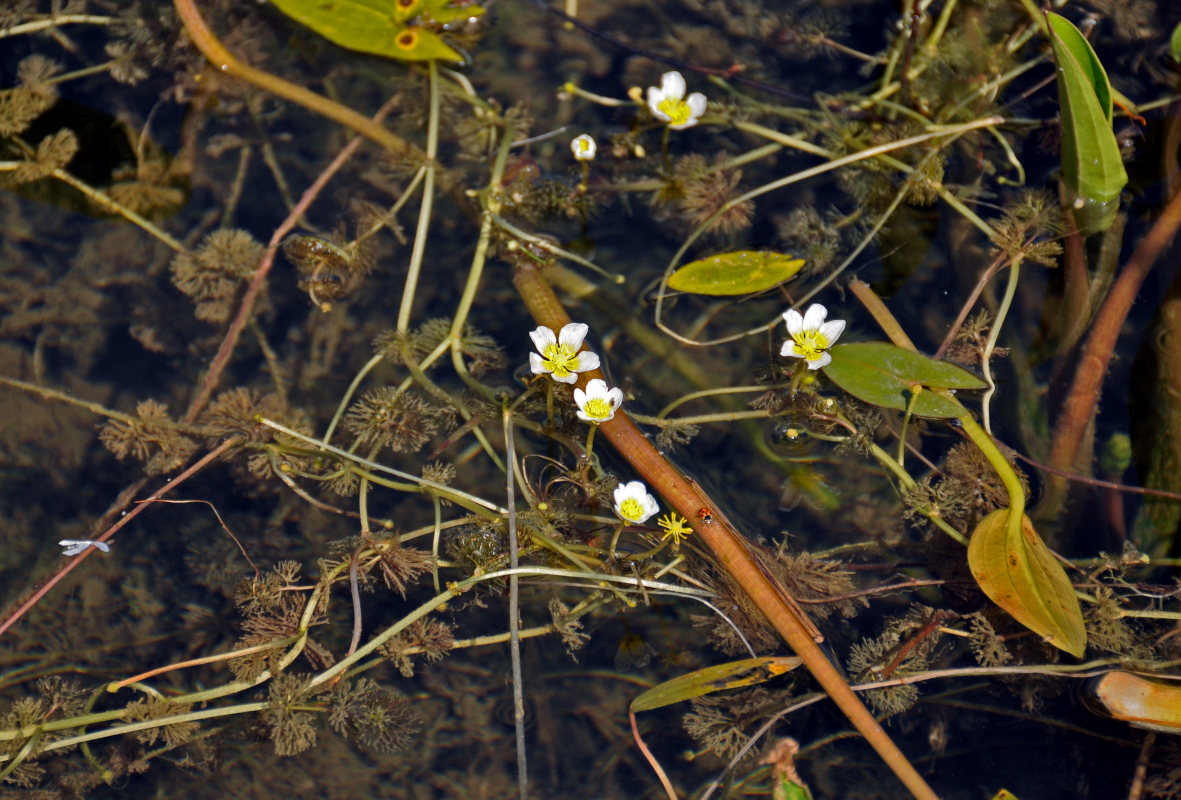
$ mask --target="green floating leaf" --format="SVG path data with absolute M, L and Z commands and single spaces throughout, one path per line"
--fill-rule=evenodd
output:
M 669 277 L 668 286 L 674 290 L 694 294 L 714 296 L 727 296 L 753 294 L 764 291 L 790 279 L 803 267 L 805 260 L 789 255 L 767 251 L 735 251 L 716 255 L 687 264 L 676 271 Z
M 762 657 L 742 660 L 709 667 L 672 679 L 647 690 L 632 701 L 629 709 L 633 713 L 652 710 L 717 691 L 761 683 L 796 668 L 803 663 L 803 659 L 794 657 Z
M 966 413 L 962 405 L 945 390 L 954 389 L 982 389 L 987 385 L 973 374 L 953 364 L 934 360 L 924 355 L 883 342 L 866 342 L 835 345 L 828 351 L 832 356 L 832 362 L 823 368 L 825 375 L 848 393 L 869 404 L 905 411 L 909 408 L 914 415 L 927 418 L 954 418 Z
M 1075 209 L 1076 221 L 1084 232 L 1102 231 L 1109 227 L 1118 208 L 1118 197 L 1128 179 L 1112 128 L 1112 91 L 1106 73 L 1090 45 L 1078 30 L 1065 17 L 1049 12 L 1047 16 L 1056 68 L 1061 112 L 1062 138 L 1062 178 Z
M 980 521 L 973 533 L 968 547 L 968 564 L 975 580 L 990 599 L 1019 622 L 1045 639 L 1049 643 L 1077 657 L 1082 657 L 1086 644 L 1086 633 L 1079 601 L 1063 568 L 1038 535 L 1031 520 L 1023 513 L 1020 528 L 1011 530 L 1008 521 L 1010 511 L 1006 508 L 994 511 Z
M 470 17 L 484 13 L 480 6 L 471 5 L 460 9 L 451 9 L 445 0 L 299 0 L 271 0 L 281 11 L 331 41 L 345 48 L 404 61 L 440 60 L 463 61 L 464 57 L 448 45 L 434 32 L 410 23 L 420 17 L 427 17 L 441 23 L 449 22 L 460 15 Z

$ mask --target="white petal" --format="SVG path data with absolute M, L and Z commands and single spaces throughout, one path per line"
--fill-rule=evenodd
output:
M 588 401 L 587 393 L 580 389 L 575 388 L 573 392 L 574 400 L 579 409 L 583 409 Z
M 541 374 L 549 371 L 544 366 L 542 357 L 536 353 L 530 353 L 529 356 L 531 372 L 534 374 Z
M 694 119 L 700 118 L 705 112 L 707 104 L 707 100 L 704 94 L 697 92 L 693 92 L 687 99 L 691 114 Z
M 654 87 L 649 87 L 647 91 L 647 104 L 650 112 L 658 119 L 663 121 L 667 121 L 671 118 L 660 109 L 659 105 L 665 98 L 664 94 L 658 89 Z
M 605 380 L 596 378 L 589 381 L 586 387 L 585 397 L 598 399 L 599 398 L 606 398 L 608 391 L 608 387 Z M 575 396 L 577 397 L 579 390 L 575 390 Z
M 816 359 L 807 361 L 808 370 L 818 370 L 828 365 L 832 360 L 831 354 L 826 351 L 820 354 Z
M 557 343 L 557 338 L 552 329 L 544 326 L 540 326 L 529 333 L 529 335 L 539 353 L 544 353 L 546 347 Z
M 782 347 L 780 354 L 783 357 L 789 357 L 796 358 L 803 357 L 794 350 L 794 340 L 786 340 Z
M 803 329 L 809 331 L 817 331 L 824 322 L 827 316 L 827 309 L 822 305 L 817 303 L 811 305 L 806 311 L 803 320 Z
M 606 394 L 607 399 L 611 402 L 613 409 L 618 409 L 621 405 L 624 398 L 622 390 L 617 387 L 612 389 Z
M 595 353 L 589 351 L 585 351 L 578 354 L 577 361 L 577 365 L 574 369 L 578 372 L 584 372 L 596 369 L 600 366 L 599 356 Z
M 569 323 L 561 329 L 558 335 L 558 342 L 569 346 L 572 350 L 577 351 L 581 346 L 589 330 L 589 326 L 584 323 Z
M 684 122 L 667 126 L 672 130 L 683 130 L 695 126 L 699 120 L 695 117 L 691 116 Z
M 789 309 L 782 314 L 787 326 L 788 332 L 793 338 L 801 333 L 804 328 L 804 318 L 796 309 Z
M 573 384 L 577 382 L 578 378 L 577 373 L 572 372 L 563 377 L 559 377 L 558 375 L 551 373 L 550 374 L 554 381 L 567 384 Z
M 94 541 L 92 545 L 102 552 L 106 553 L 110 551 L 110 545 L 106 542 Z
M 846 324 L 845 320 L 830 320 L 823 323 L 820 327 L 820 333 L 827 341 L 830 346 L 836 342 L 842 334 Z
M 655 498 L 650 494 L 645 494 L 641 502 L 645 512 L 645 516 L 643 521 L 655 514 L 659 511 L 659 505 Z
M 661 91 L 665 96 L 680 99 L 684 97 L 686 89 L 686 82 L 682 75 L 677 71 L 670 71 L 663 74 L 661 80 Z

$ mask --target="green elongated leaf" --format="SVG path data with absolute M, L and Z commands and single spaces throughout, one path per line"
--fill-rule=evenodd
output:
M 1019 800 L 1011 791 L 1001 788 L 991 800 Z
M 1084 232 L 1100 231 L 1109 227 L 1118 208 L 1118 197 L 1128 179 L 1112 128 L 1112 91 L 1105 72 L 1091 46 L 1071 22 L 1056 14 L 1047 12 L 1047 17 L 1056 67 L 1061 113 L 1062 136 L 1061 157 L 1062 178 L 1075 209 L 1076 220 Z
M 1181 22 L 1173 30 L 1170 40 L 1170 55 L 1174 61 L 1181 62 Z
M 979 522 L 971 537 L 968 550 L 968 563 L 974 578 L 986 595 L 1015 619 L 1053 645 L 1077 657 L 1082 657 L 1086 644 L 1086 633 L 1079 603 L 1065 571 L 1041 539 L 1028 516 L 1022 514 L 1021 525 L 1015 536 L 1008 523 L 1008 508 L 994 511 Z
M 272 0 L 273 4 L 284 13 L 333 42 L 345 48 L 404 61 L 440 60 L 463 61 L 464 57 L 444 42 L 437 34 L 420 26 L 410 25 L 410 21 L 424 13 L 432 17 L 436 5 L 446 21 L 454 17 L 453 10 L 434 0 L 307 0 Z M 476 16 L 484 12 L 480 6 L 468 6 L 463 9 L 466 16 Z
M 1078 29 L 1067 19 L 1053 12 L 1048 12 L 1047 17 L 1051 30 L 1051 41 L 1056 63 L 1063 55 L 1068 54 L 1072 62 L 1077 65 L 1076 72 L 1090 83 L 1096 100 L 1104 114 L 1106 121 L 1110 126 L 1113 111 L 1111 86 L 1103 67 L 1090 44 Z
M 929 418 L 954 418 L 966 413 L 962 405 L 945 390 L 954 389 L 983 389 L 987 384 L 968 371 L 947 362 L 936 361 L 924 355 L 883 342 L 863 342 L 837 345 L 829 349 L 833 361 L 822 369 L 826 376 L 850 394 L 870 404 L 905 411 L 909 407 L 914 415 Z
M 671 679 L 644 692 L 632 701 L 629 711 L 636 712 L 651 710 L 718 691 L 761 683 L 796 668 L 803 663 L 803 659 L 794 657 L 762 657 L 735 661 L 709 667 Z
M 767 251 L 734 251 L 716 255 L 686 264 L 671 275 L 667 284 L 674 290 L 694 294 L 714 296 L 727 296 L 752 294 L 767 290 L 793 277 L 804 266 L 805 260 L 790 255 Z

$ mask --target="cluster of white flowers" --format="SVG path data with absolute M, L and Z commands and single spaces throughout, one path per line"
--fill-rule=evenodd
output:
M 541 325 L 529 334 L 538 352 L 529 354 L 532 374 L 548 374 L 554 381 L 567 384 L 577 383 L 578 374 L 598 369 L 600 362 L 598 354 L 581 350 L 590 327 L 584 323 L 568 323 L 557 333 Z M 812 304 L 803 314 L 792 308 L 782 314 L 791 338 L 783 343 L 780 356 L 803 359 L 810 370 L 817 370 L 831 363 L 832 357 L 828 350 L 844 332 L 844 320 L 827 320 L 827 309 L 821 304 Z M 594 377 L 586 385 L 585 390 L 576 387 L 573 392 L 579 418 L 594 426 L 612 420 L 624 400 L 622 390 Z M 614 491 L 614 511 L 627 524 L 642 524 L 659 511 L 658 503 L 641 481 L 632 481 L 618 485 Z M 684 534 L 678 525 L 677 540 Z
M 707 101 L 705 95 L 699 92 L 693 92 L 686 97 L 687 85 L 684 77 L 678 71 L 670 71 L 662 74 L 660 87 L 648 87 L 646 98 L 647 108 L 654 118 L 664 123 L 672 130 L 679 130 L 695 126 L 706 111 Z M 572 156 L 579 162 L 589 162 L 595 158 L 597 151 L 597 143 L 591 135 L 583 132 L 570 141 Z M 633 96 L 638 100 L 640 91 L 637 87 Z

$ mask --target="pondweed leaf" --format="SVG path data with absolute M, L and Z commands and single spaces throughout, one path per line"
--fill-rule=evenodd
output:
M 1110 716 L 1136 727 L 1176 734 L 1181 732 L 1181 684 L 1154 680 L 1123 671 L 1112 671 L 1089 683 L 1088 692 L 1096 698 Z
M 1075 210 L 1076 221 L 1084 232 L 1098 232 L 1109 227 L 1118 209 L 1120 193 L 1128 179 L 1112 127 L 1112 92 L 1106 73 L 1089 43 L 1067 18 L 1047 12 L 1052 47 L 1055 61 L 1060 102 L 1062 135 L 1061 154 L 1062 179 Z
M 805 260 L 790 255 L 767 251 L 734 251 L 716 255 L 689 263 L 674 272 L 668 280 L 669 287 L 677 291 L 708 296 L 728 296 L 752 294 L 764 291 L 790 279 L 803 267 Z
M 709 667 L 669 680 L 646 691 L 634 699 L 630 706 L 631 713 L 652 710 L 717 691 L 761 683 L 796 668 L 803 663 L 803 659 L 794 657 L 762 657 L 735 661 Z
M 464 57 L 448 45 L 435 33 L 413 22 L 425 18 L 441 24 L 449 22 L 460 16 L 473 17 L 483 14 L 485 9 L 477 5 L 468 5 L 461 8 L 452 7 L 446 0 L 302 0 L 271 0 L 284 13 L 333 42 L 345 48 L 405 61 L 443 60 L 448 61 L 465 61 Z
M 971 373 L 950 363 L 934 360 L 924 355 L 883 342 L 861 342 L 835 345 L 828 351 L 832 356 L 832 362 L 823 368 L 824 374 L 844 390 L 869 404 L 906 411 L 909 407 L 914 415 L 927 418 L 954 418 L 966 413 L 963 405 L 942 390 L 959 389 L 983 389 L 987 384 Z
M 990 599 L 1019 622 L 1045 639 L 1049 643 L 1077 657 L 1082 657 L 1086 644 L 1086 632 L 1078 599 L 1063 568 L 1041 539 L 1028 516 L 1022 514 L 1021 525 L 1015 536 L 1008 525 L 1010 509 L 1005 508 L 992 512 L 979 522 L 971 537 L 968 550 L 968 564 L 975 580 Z

